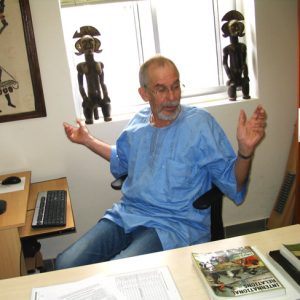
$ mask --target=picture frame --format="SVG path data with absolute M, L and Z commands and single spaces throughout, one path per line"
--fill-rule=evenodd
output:
M 1 59 L 0 64 L 0 123 L 35 118 L 46 117 L 46 110 L 40 71 L 32 21 L 29 0 L 2 0 L 0 3 L 0 55 Z

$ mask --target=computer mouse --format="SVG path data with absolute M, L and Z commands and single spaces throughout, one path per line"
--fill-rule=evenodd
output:
M 22 181 L 21 180 L 18 176 L 10 176 L 6 178 L 2 181 L 2 185 L 7 185 L 16 184 Z
M 0 200 L 0 214 L 4 213 L 6 210 L 6 201 L 4 200 Z

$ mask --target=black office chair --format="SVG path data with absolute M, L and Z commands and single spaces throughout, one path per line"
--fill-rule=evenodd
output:
M 211 241 L 219 240 L 225 238 L 224 228 L 222 214 L 223 197 L 223 193 L 219 190 L 217 186 L 213 185 L 211 190 L 210 190 L 201 196 L 193 202 L 194 208 L 199 209 L 206 209 L 211 205 Z M 128 175 L 126 174 L 116 179 L 111 183 L 111 187 L 116 190 L 120 190 L 124 181 Z
M 225 238 L 225 235 L 222 215 L 223 199 L 223 194 L 219 189 L 218 187 L 213 184 L 212 188 L 193 202 L 193 204 L 194 208 L 199 209 L 205 209 L 211 206 L 211 241 L 219 240 Z

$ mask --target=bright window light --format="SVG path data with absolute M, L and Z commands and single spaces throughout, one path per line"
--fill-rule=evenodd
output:
M 77 82 L 77 64 L 84 61 L 84 55 L 75 55 L 76 50 L 74 46 L 77 39 L 73 39 L 73 34 L 83 26 L 93 26 L 102 34 L 96 38 L 100 38 L 102 52 L 94 55 L 95 60 L 104 63 L 104 81 L 107 86 L 112 108 L 112 117 L 123 113 L 136 112 L 145 104 L 138 94 L 138 73 L 140 65 L 149 58 L 159 53 L 172 59 L 178 67 L 181 75 L 181 81 L 184 85 L 183 98 L 189 99 L 193 96 L 217 93 L 221 91 L 226 92 L 223 66 L 221 61 L 222 47 L 229 41 L 222 41 L 220 30 L 222 16 L 228 11 L 235 8 L 233 0 L 171 0 L 109 1 L 99 4 L 64 6 L 62 1 L 61 15 L 66 46 L 73 86 L 74 100 L 78 117 L 83 115 L 81 105 L 82 101 Z

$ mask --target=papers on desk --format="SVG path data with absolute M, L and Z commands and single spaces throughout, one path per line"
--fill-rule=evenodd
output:
M 19 191 L 24 190 L 25 186 L 25 177 L 21 177 L 21 182 L 20 182 L 16 184 L 5 185 L 1 185 L 1 181 L 0 184 L 0 194 L 6 193 Z
M 122 300 L 180 300 L 181 298 L 168 268 L 165 267 L 158 268 L 134 272 L 120 274 L 112 276 L 105 276 L 97 275 L 80 281 L 64 284 L 38 288 L 34 288 L 32 291 L 31 300 L 82 300 L 99 299 Z

